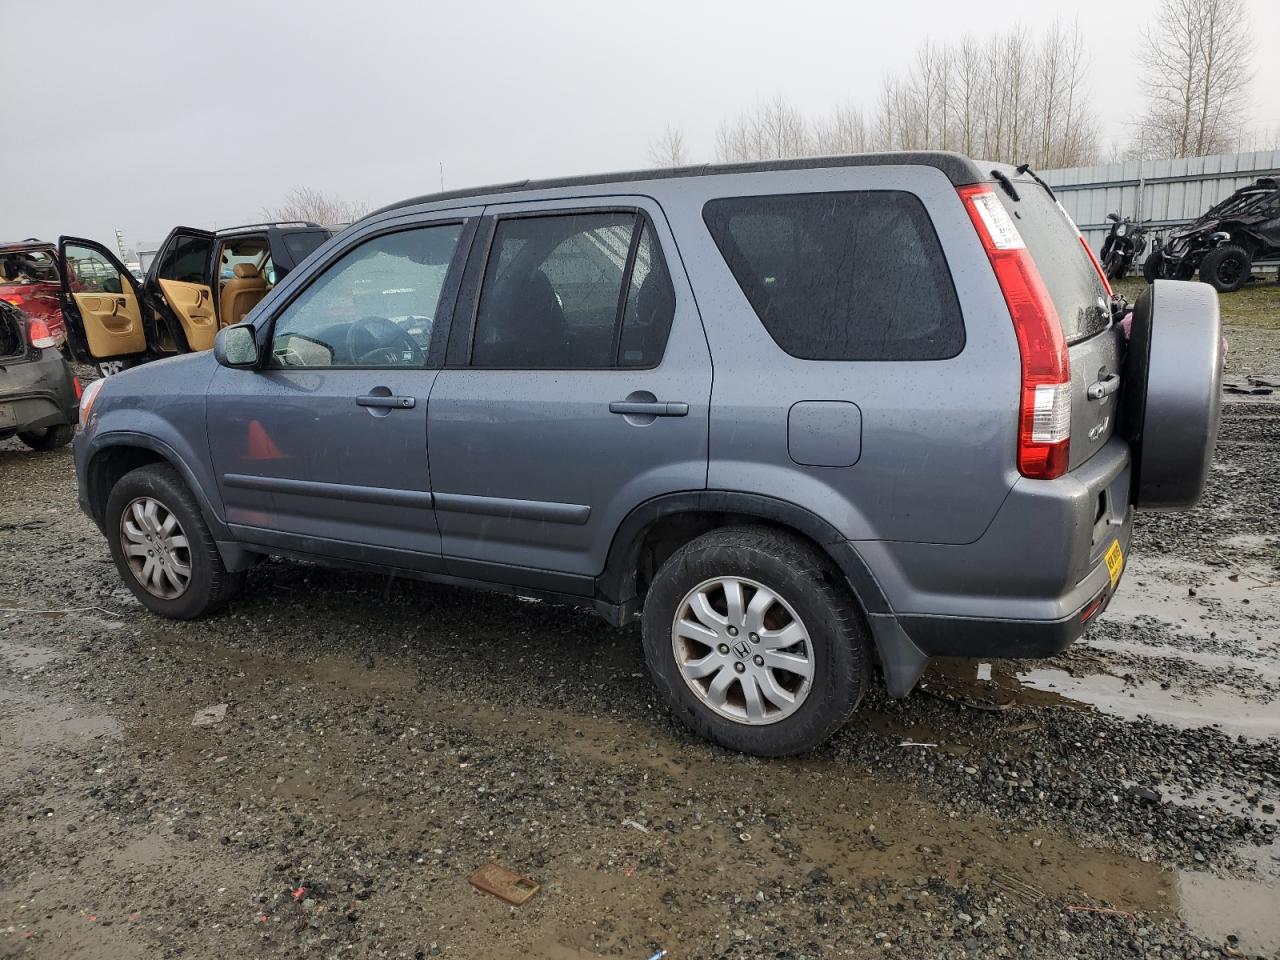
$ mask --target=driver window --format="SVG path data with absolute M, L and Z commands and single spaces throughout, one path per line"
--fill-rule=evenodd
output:
M 457 223 L 408 230 L 373 238 L 351 250 L 321 273 L 276 319 L 271 347 L 272 365 L 279 368 L 302 367 L 351 367 L 424 366 L 434 321 L 448 269 L 463 228 Z

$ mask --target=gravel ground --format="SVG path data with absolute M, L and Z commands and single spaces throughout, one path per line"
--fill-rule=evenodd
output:
M 0 957 L 99 958 L 232 956 L 646 958 L 661 947 L 673 958 L 925 957 L 1196 958 L 1280 955 L 1278 830 L 1280 791 L 1280 404 L 1230 403 L 1208 495 L 1195 513 L 1141 518 L 1121 594 L 1084 641 L 1055 661 L 997 663 L 988 682 L 970 660 L 939 664 L 905 702 L 873 693 L 849 725 L 819 753 L 779 763 L 732 755 L 692 738 L 664 712 L 645 674 L 636 630 L 615 630 L 578 610 L 282 561 L 259 565 L 230 614 L 183 625 L 149 617 L 119 582 L 99 532 L 77 511 L 69 451 L 34 455 L 14 442 L 0 444 L 0 889 Z M 542 891 L 519 909 L 471 889 L 467 876 L 493 860 L 540 881 Z M 1250 329 L 1251 364 L 1280 369 L 1280 334 Z M 222 721 L 193 727 L 196 710 L 226 703 Z

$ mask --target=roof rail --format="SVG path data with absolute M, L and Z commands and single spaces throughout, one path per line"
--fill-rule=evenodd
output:
M 727 174 L 881 165 L 923 165 L 936 167 L 957 186 L 986 181 L 987 177 L 973 160 L 957 153 L 938 151 L 892 151 L 839 156 L 823 156 L 780 160 L 719 164 L 709 164 L 543 180 L 527 180 L 426 194 L 388 205 L 373 211 L 363 219 L 410 206 L 454 199 L 547 189 Z
M 221 228 L 215 231 L 217 233 L 225 233 L 254 228 L 289 227 L 297 226 L 302 227 L 321 227 L 320 224 L 310 221 L 295 220 L 297 221 L 276 221 L 246 224 L 230 227 Z

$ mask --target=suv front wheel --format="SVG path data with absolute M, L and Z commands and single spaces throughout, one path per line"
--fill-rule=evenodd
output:
M 727 748 L 766 757 L 800 753 L 822 742 L 847 720 L 865 692 L 870 669 L 869 644 L 861 616 L 846 588 L 817 550 L 797 537 L 766 528 L 731 528 L 706 534 L 677 550 L 660 568 L 646 595 L 642 623 L 646 658 L 657 687 L 675 714 L 694 732 Z
M 196 619 L 220 608 L 239 591 L 244 575 L 227 571 L 194 497 L 174 468 L 167 464 L 153 464 L 133 470 L 120 479 L 111 490 L 106 507 L 106 529 L 112 556 L 123 580 L 138 599 L 152 612 L 173 619 Z

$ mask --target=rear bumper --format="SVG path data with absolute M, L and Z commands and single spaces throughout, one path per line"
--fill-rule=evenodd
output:
M 1127 555 L 1132 527 L 1129 447 L 1120 437 L 1114 437 L 1096 455 L 1068 475 L 1053 481 L 1018 480 L 985 533 L 977 541 L 963 545 L 884 542 L 855 544 L 877 578 L 900 627 L 923 656 L 1015 658 L 1051 656 L 1064 650 L 1083 633 L 1082 615 L 1096 616 L 1115 592 L 1104 554 L 1116 542 Z
M 920 650 L 927 656 L 1006 658 L 1038 658 L 1054 656 L 1064 651 L 1081 636 L 1087 623 L 1106 609 L 1120 582 L 1119 577 L 1113 587 L 1105 560 L 1094 567 L 1086 578 L 1056 602 L 1073 608 L 1067 616 L 1050 620 L 1008 619 L 1004 618 L 915 615 L 899 616 L 899 623 Z M 1127 558 L 1132 523 L 1126 522 L 1114 537 Z
M 16 432 L 41 429 L 54 426 L 77 423 L 78 417 L 78 404 L 71 370 L 56 348 L 44 348 L 39 359 L 5 365 L 0 372 L 0 402 L 9 406 L 16 416 L 17 423 Z

